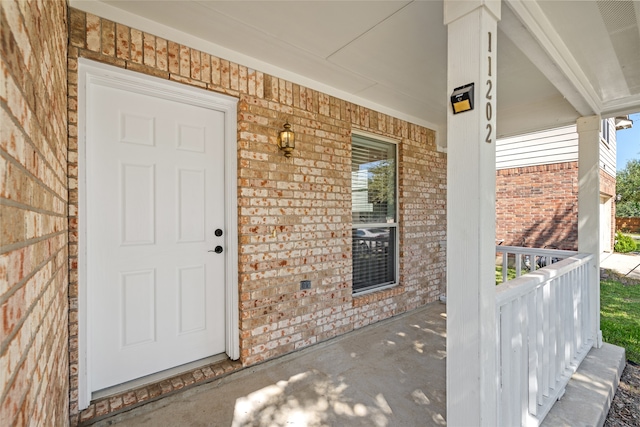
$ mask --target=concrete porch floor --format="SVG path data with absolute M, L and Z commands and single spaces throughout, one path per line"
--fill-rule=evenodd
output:
M 255 426 L 446 426 L 446 352 L 446 305 L 436 302 L 411 312 L 375 324 L 286 356 L 238 371 L 213 382 L 193 387 L 133 409 L 96 422 L 93 426 L 222 426 L 226 427 Z M 556 404 L 548 416 L 545 425 L 600 425 L 606 415 L 624 365 L 624 349 L 607 345 L 605 351 L 592 351 L 569 384 L 561 404 Z M 577 381 L 579 392 L 573 390 Z
M 95 423 L 95 426 L 119 425 L 124 426 L 297 426 L 445 426 L 445 372 L 446 366 L 445 349 L 446 305 L 436 302 L 415 310 L 265 363 L 238 371 L 218 380 L 188 389 Z

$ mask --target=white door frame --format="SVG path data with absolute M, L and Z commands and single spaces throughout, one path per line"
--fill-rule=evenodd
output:
M 78 65 L 78 231 L 78 347 L 79 354 L 78 365 L 78 400 L 79 410 L 87 408 L 91 400 L 89 358 L 91 334 L 88 318 L 87 254 L 87 219 L 86 120 L 87 96 L 90 85 L 102 85 L 219 111 L 225 113 L 225 210 L 226 258 L 225 305 L 226 310 L 225 341 L 225 351 L 231 359 L 236 360 L 240 357 L 239 342 L 238 252 L 237 219 L 237 99 L 229 96 L 200 89 L 80 58 Z

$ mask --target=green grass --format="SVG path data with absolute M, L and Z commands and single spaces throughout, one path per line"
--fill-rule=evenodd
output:
M 502 266 L 496 266 L 495 279 L 496 277 L 496 285 L 498 285 L 502 283 Z M 515 268 L 508 268 L 507 275 L 507 279 L 510 280 L 516 278 L 516 272 Z
M 626 348 L 626 358 L 635 363 L 640 363 L 640 284 L 632 285 L 624 285 L 619 282 L 611 280 L 604 280 L 600 282 L 601 296 L 601 327 L 604 341 Z

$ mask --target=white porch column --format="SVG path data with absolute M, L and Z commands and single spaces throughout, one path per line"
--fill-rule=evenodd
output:
M 444 0 L 444 21 L 448 28 L 448 79 L 447 96 L 451 95 L 455 88 L 471 83 L 475 83 L 474 110 L 453 115 L 449 102 L 447 122 L 448 148 L 447 203 L 447 425 L 452 426 L 497 426 L 497 409 L 498 377 L 496 353 L 495 272 L 495 126 L 497 21 L 500 17 L 501 4 L 499 0 L 476 0 L 468 1 Z
M 600 329 L 600 291 L 599 282 L 600 260 L 600 197 L 599 161 L 600 157 L 600 132 L 601 120 L 600 116 L 590 116 L 577 119 L 577 131 L 579 136 L 578 209 L 578 248 L 579 252 L 594 254 L 595 261 L 590 280 L 590 310 L 592 318 L 592 335 L 594 339 L 594 347 L 602 347 L 602 335 Z

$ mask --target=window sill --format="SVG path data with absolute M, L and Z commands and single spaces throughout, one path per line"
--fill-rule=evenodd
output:
M 402 294 L 404 291 L 404 286 L 397 284 L 393 284 L 373 289 L 359 293 L 353 295 L 352 303 L 353 307 L 357 307 L 365 305 L 371 303 L 376 302 L 392 297 Z

